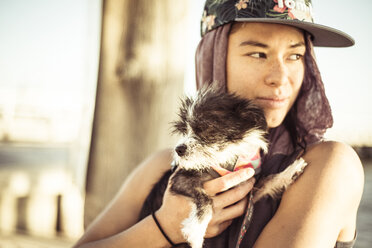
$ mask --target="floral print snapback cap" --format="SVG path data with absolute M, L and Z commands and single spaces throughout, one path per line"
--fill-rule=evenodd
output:
M 354 39 L 347 34 L 339 30 L 326 26 L 314 23 L 313 16 L 313 9 L 311 0 L 206 0 L 201 23 L 201 35 L 204 36 L 207 32 L 227 23 L 234 22 L 261 22 L 283 24 L 293 26 L 304 30 L 308 32 L 312 35 L 314 46 L 335 47 L 346 47 L 354 45 Z

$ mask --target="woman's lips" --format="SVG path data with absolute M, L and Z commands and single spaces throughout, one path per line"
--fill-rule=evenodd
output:
M 284 107 L 287 106 L 288 100 L 288 98 L 284 97 L 257 97 L 255 100 L 256 103 L 263 108 L 274 109 L 279 109 Z

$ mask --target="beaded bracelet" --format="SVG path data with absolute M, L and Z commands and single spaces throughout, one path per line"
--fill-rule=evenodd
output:
M 162 234 L 165 238 L 171 245 L 172 247 L 176 246 L 170 239 L 166 234 L 162 228 L 155 215 L 154 211 L 151 212 L 151 213 L 154 220 L 157 226 L 161 232 Z

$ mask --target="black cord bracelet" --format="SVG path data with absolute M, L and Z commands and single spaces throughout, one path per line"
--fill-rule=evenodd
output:
M 151 211 L 152 216 L 157 226 L 163 235 L 169 243 L 170 243 L 172 247 L 176 246 L 170 239 L 166 234 L 159 223 L 155 215 L 154 211 Z

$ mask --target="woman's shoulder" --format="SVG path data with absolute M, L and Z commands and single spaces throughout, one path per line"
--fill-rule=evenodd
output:
M 169 149 L 164 149 L 166 150 L 159 151 L 153 154 L 146 159 L 140 164 L 137 167 L 128 177 L 122 187 L 119 193 L 119 202 L 124 203 L 129 207 L 130 207 L 129 211 L 135 216 L 139 215 L 141 208 L 144 203 L 146 198 L 154 186 L 167 171 L 171 169 L 172 155 L 172 151 Z M 133 223 L 138 219 L 132 219 Z
M 357 154 L 352 147 L 344 143 L 336 141 L 324 141 L 311 146 L 304 154 L 303 157 L 308 164 L 312 167 L 317 167 L 314 169 L 321 170 L 329 170 L 333 173 L 338 176 L 345 176 L 351 179 L 355 179 L 360 181 L 364 176 L 362 164 Z
M 317 153 L 321 151 L 334 152 L 346 152 L 345 156 L 346 155 L 356 156 L 357 157 L 356 153 L 351 146 L 345 143 L 337 141 L 329 140 L 325 141 L 324 141 L 310 145 L 310 146 L 307 150 L 306 154 L 309 153 Z
M 150 187 L 159 180 L 162 175 L 171 168 L 172 156 L 172 149 L 164 149 L 153 154 L 146 159 L 140 164 L 137 167 L 126 180 L 126 184 L 143 184 L 144 182 Z
M 126 179 L 121 188 L 116 195 L 103 211 L 90 226 L 81 240 L 103 237 L 107 237 L 126 229 L 137 223 L 139 214 L 144 201 L 153 186 L 170 167 L 172 159 L 172 153 L 170 149 L 157 152 L 150 156 L 136 167 Z
M 167 170 L 171 169 L 172 155 L 171 150 L 167 149 L 155 153 L 150 156 L 137 166 L 126 179 L 117 195 L 113 201 L 120 204 L 126 203 L 127 206 L 132 206 L 131 212 L 138 212 L 138 213 L 147 196 L 150 192 L 155 183 L 157 183 Z
M 273 218 L 265 229 L 277 231 L 285 229 L 284 238 L 287 233 L 289 237 L 296 234 L 310 239 L 305 241 L 310 244 L 316 240 L 330 244 L 337 238 L 339 240 L 352 240 L 354 236 L 356 214 L 360 201 L 363 190 L 364 180 L 363 168 L 360 160 L 355 151 L 348 145 L 340 142 L 330 141 L 314 144 L 306 150 L 302 157 L 308 164 L 303 173 L 284 193 L 279 206 L 278 210 Z M 319 237 L 315 240 L 310 237 Z
M 336 141 L 324 141 L 311 146 L 305 153 L 303 157 L 308 164 L 309 164 L 307 169 L 315 173 L 308 173 L 309 177 L 325 177 L 331 182 L 339 186 L 343 189 L 350 191 L 354 191 L 354 193 L 359 193 L 363 190 L 364 178 L 363 166 L 358 156 L 352 147 L 344 143 Z M 317 178 L 312 179 L 317 180 Z
M 364 171 L 361 161 L 353 148 L 345 143 L 334 141 L 325 141 L 311 146 L 303 156 L 308 165 L 305 169 L 302 184 L 312 188 L 314 191 L 314 196 L 322 198 L 322 201 L 330 205 L 337 206 L 339 210 L 344 209 L 345 217 L 347 212 L 356 212 L 360 202 L 364 186 Z
M 151 155 L 140 164 L 139 167 L 149 167 L 149 169 L 151 169 L 150 167 L 162 170 L 166 170 L 170 168 L 170 163 L 172 162 L 173 158 L 173 156 L 172 149 L 164 149 L 154 153 Z

